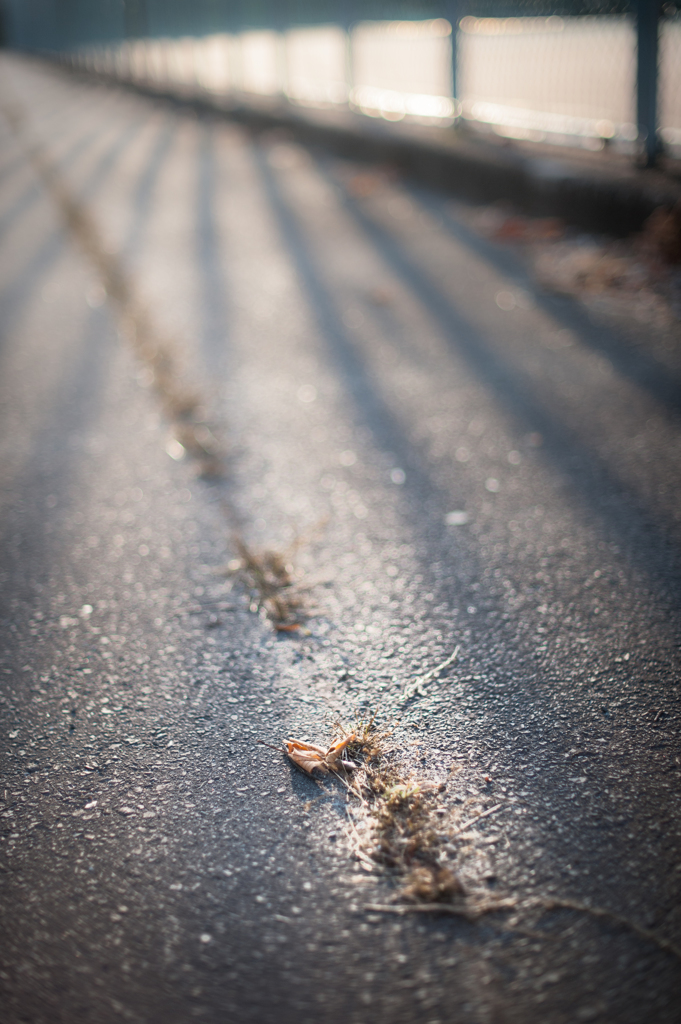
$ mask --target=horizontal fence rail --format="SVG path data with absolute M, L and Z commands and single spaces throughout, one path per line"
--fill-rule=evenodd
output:
M 300 105 L 349 107 L 368 116 L 443 125 L 465 123 L 473 130 L 509 138 L 622 150 L 653 164 L 661 151 L 681 156 L 681 16 L 674 5 L 651 0 L 628 2 L 513 0 L 445 0 L 379 3 L 374 0 L 234 0 L 0 0 L 5 43 L 18 49 L 54 54 L 89 71 L 159 88 L 280 97 Z

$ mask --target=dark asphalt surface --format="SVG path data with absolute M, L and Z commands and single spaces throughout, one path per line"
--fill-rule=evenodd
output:
M 328 739 L 333 721 L 380 702 L 412 769 L 428 780 L 449 779 L 445 808 L 462 820 L 501 804 L 464 835 L 463 876 L 501 895 L 559 897 L 602 908 L 681 947 L 679 619 L 681 347 L 678 334 L 535 289 L 519 255 L 476 234 L 466 207 L 381 173 L 307 151 L 281 133 L 261 134 L 7 56 L 1 62 L 3 104 L 23 113 L 21 132 L 0 117 L 0 574 L 2 602 L 0 852 L 0 1017 L 4 1024 L 317 1022 L 353 1024 L 669 1024 L 681 1020 L 681 961 L 623 923 L 576 911 L 523 908 L 470 923 L 454 917 L 390 917 L 363 908 L 393 898 L 390 881 L 364 871 L 348 849 L 343 791 L 308 780 L 255 740 Z M 228 444 L 228 479 L 210 483 L 165 452 L 171 437 L 145 375 L 105 300 L 95 268 L 67 230 L 28 153 L 37 141 L 135 282 L 160 334 L 175 339 L 190 378 L 206 393 Z M 239 509 L 249 543 L 284 546 L 302 537 L 299 555 L 319 608 L 306 637 L 277 636 L 220 569 L 234 556 L 223 501 Z M 404 687 L 458 646 L 458 663 L 409 702 L 399 699 Z M 502 290 L 517 298 L 511 311 L 494 301 Z

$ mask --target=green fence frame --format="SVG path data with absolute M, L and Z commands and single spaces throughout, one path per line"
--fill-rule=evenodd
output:
M 659 26 L 663 11 L 663 0 L 175 0 L 173 0 L 0 0 L 4 45 L 24 51 L 64 54 L 91 43 L 111 43 L 137 38 L 202 36 L 218 32 L 234 33 L 250 29 L 268 28 L 280 31 L 290 27 L 336 24 L 348 29 L 358 21 L 385 20 L 416 20 L 445 17 L 455 26 L 466 14 L 481 17 L 566 16 L 624 14 L 635 15 L 637 30 L 637 122 L 645 164 L 651 167 L 661 151 L 658 136 L 658 50 Z M 453 37 L 452 54 L 452 82 L 455 97 L 457 77 L 456 44 Z

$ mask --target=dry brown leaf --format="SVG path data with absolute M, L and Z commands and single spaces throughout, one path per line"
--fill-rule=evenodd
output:
M 315 770 L 319 770 L 322 774 L 327 774 L 329 769 L 324 760 L 324 751 L 311 745 L 295 741 L 286 741 L 286 752 L 289 758 L 300 768 L 309 775 L 313 775 Z
M 309 775 L 313 775 L 314 771 L 318 770 L 323 774 L 327 774 L 331 770 L 336 770 L 340 765 L 347 766 L 346 762 L 341 761 L 340 756 L 345 749 L 355 738 L 354 734 L 346 738 L 335 742 L 327 749 L 298 740 L 287 740 L 285 746 L 287 755 L 295 764 Z
M 337 741 L 330 746 L 325 756 L 326 763 L 331 767 L 335 767 L 340 763 L 347 764 L 341 760 L 340 756 L 349 744 L 355 740 L 355 735 L 354 733 L 344 739 Z

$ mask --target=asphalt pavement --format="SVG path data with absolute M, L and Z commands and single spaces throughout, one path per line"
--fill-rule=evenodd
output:
M 8 1024 L 134 1024 L 340 1022 L 344 1024 L 669 1024 L 681 1020 L 681 869 L 679 643 L 681 512 L 681 355 L 678 322 L 660 327 L 539 288 L 517 250 L 484 237 L 465 203 L 407 183 L 398 175 L 306 148 L 282 130 L 261 131 L 5 54 L 0 65 L 0 408 L 1 652 L 0 1017 Z M 517 904 L 472 921 L 448 914 L 388 914 L 365 909 L 397 900 L 396 880 L 355 858 L 341 785 L 314 782 L 258 741 L 330 741 L 335 724 L 378 709 L 398 756 L 415 779 L 446 783 L 441 819 L 463 823 L 486 812 L 452 847 L 465 884 Z M 135 340 L 135 308 L 175 357 L 176 374 L 198 395 L 224 452 L 225 476 L 205 480 L 178 443 Z M 237 529 L 249 545 L 288 551 L 310 592 L 306 629 L 277 633 L 228 571 Z M 138 306 L 107 300 L 103 258 L 131 283 Z M 459 647 L 458 660 L 407 699 L 404 690 Z

